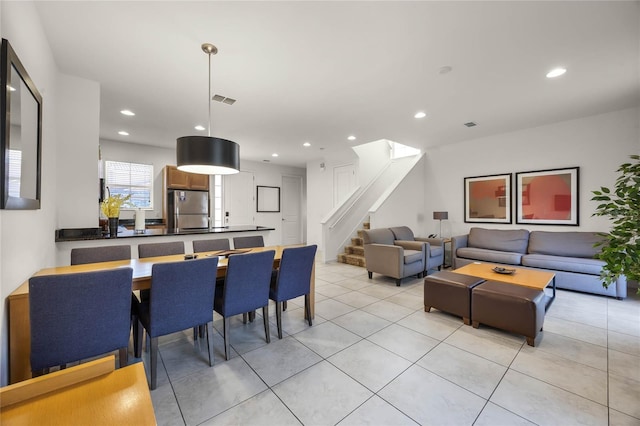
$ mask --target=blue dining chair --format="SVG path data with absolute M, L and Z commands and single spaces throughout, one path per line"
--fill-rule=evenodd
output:
M 312 326 L 312 321 L 310 309 L 310 281 L 317 249 L 317 245 L 304 246 L 306 247 L 287 248 L 283 250 L 279 268 L 276 276 L 272 278 L 269 298 L 276 303 L 276 319 L 279 339 L 282 339 L 282 308 L 286 301 L 303 295 L 305 296 L 305 310 L 309 325 Z
M 264 247 L 264 241 L 263 236 L 259 235 L 258 236 L 238 237 L 233 237 L 233 244 L 235 249 L 245 248 Z
M 153 243 L 138 244 L 138 258 L 144 258 L 169 255 L 184 254 L 185 252 L 184 242 L 180 241 L 174 241 L 176 242 Z
M 81 248 L 74 248 L 71 250 L 70 261 L 71 265 L 75 265 L 92 263 L 96 263 L 131 259 L 131 245 L 115 245 L 113 246 L 105 246 Z M 132 291 L 131 298 L 132 296 L 131 323 L 135 337 L 138 324 L 135 300 L 136 297 Z M 134 338 L 134 353 L 140 352 L 136 347 L 136 341 Z
M 31 353 L 30 357 L 32 373 L 34 377 L 48 372 L 51 367 L 59 366 L 64 369 L 66 364 L 119 350 L 119 367 L 125 367 L 128 362 L 128 345 L 130 333 L 131 309 L 132 268 L 120 268 L 98 271 L 33 277 L 29 279 L 29 298 L 31 345 Z
M 71 250 L 70 261 L 71 265 L 104 262 L 131 259 L 131 245 L 116 245 L 114 246 L 105 246 L 81 248 L 74 248 Z
M 224 286 L 216 286 L 214 304 L 214 310 L 223 317 L 223 334 L 225 346 L 225 360 L 229 359 L 230 351 L 229 346 L 230 338 L 228 317 L 253 311 L 262 307 L 266 341 L 270 343 L 270 336 L 268 315 L 269 291 L 273 263 L 275 254 L 274 249 L 262 252 L 232 255 L 228 259 L 227 269 Z
M 213 366 L 213 336 L 210 336 L 209 330 L 213 322 L 213 312 L 211 308 L 211 304 L 214 297 L 218 259 L 217 257 L 206 258 L 165 263 L 160 263 L 152 265 L 152 275 L 149 301 L 138 302 L 138 316 L 140 323 L 147 332 L 150 342 L 150 389 L 155 389 L 157 382 L 157 367 L 158 337 L 206 324 L 206 335 L 209 358 L 209 365 Z M 137 347 L 142 348 L 142 332 L 133 337 L 138 341 Z
M 221 239 L 197 240 L 193 240 L 193 249 L 194 253 L 198 253 L 202 252 L 222 250 L 230 250 L 229 238 L 223 238 Z

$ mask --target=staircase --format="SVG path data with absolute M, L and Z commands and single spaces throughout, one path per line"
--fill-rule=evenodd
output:
M 364 249 L 363 244 L 362 231 L 365 229 L 370 229 L 370 223 L 366 221 L 363 225 L 363 229 L 357 230 L 357 237 L 351 238 L 351 244 L 346 246 L 343 253 L 338 254 L 337 258 L 338 262 L 363 267 L 365 267 Z

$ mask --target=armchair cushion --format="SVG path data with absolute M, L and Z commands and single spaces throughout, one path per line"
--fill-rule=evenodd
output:
M 408 264 L 422 261 L 424 255 L 422 251 L 408 250 L 404 250 L 404 265 Z
M 395 239 L 393 233 L 389 229 L 385 228 L 375 229 L 365 230 L 363 233 L 363 242 L 365 245 L 374 243 L 381 244 L 393 245 Z
M 428 253 L 427 252 L 428 257 L 438 257 L 444 254 L 444 250 L 442 246 L 440 246 L 430 245 Z
M 415 239 L 414 235 L 412 231 L 409 227 L 403 226 L 399 226 L 401 227 L 395 227 L 389 228 L 390 230 L 394 235 L 396 240 L 410 241 L 414 241 Z

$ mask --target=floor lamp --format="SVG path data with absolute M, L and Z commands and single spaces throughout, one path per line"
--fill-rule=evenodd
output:
M 440 230 L 439 237 L 442 238 L 442 220 L 447 220 L 448 218 L 448 212 L 446 211 L 434 211 L 433 214 L 433 219 L 435 220 L 439 220 L 440 222 Z

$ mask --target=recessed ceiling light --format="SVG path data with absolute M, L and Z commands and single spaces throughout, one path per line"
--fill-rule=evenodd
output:
M 196 125 L 194 128 L 196 129 L 194 130 L 203 131 L 205 130 L 205 127 L 201 125 Z
M 305 147 L 308 147 L 312 145 L 308 142 L 307 142 L 303 143 L 304 148 Z
M 128 136 L 129 134 L 128 132 L 124 131 L 119 131 L 118 134 L 124 136 Z
M 355 139 L 357 138 L 353 135 L 349 135 L 347 139 L 351 141 L 357 140 Z
M 277 157 L 280 156 L 276 153 L 273 153 L 272 156 L 273 157 Z
M 419 112 L 418 112 L 413 116 L 418 119 L 426 117 L 426 113 L 421 111 Z
M 122 114 L 128 116 L 135 116 L 135 113 L 129 110 L 125 109 L 120 111 L 121 113 Z
M 566 68 L 558 67 L 548 72 L 546 75 L 547 78 L 553 78 L 558 77 L 566 73 L 567 69 Z

